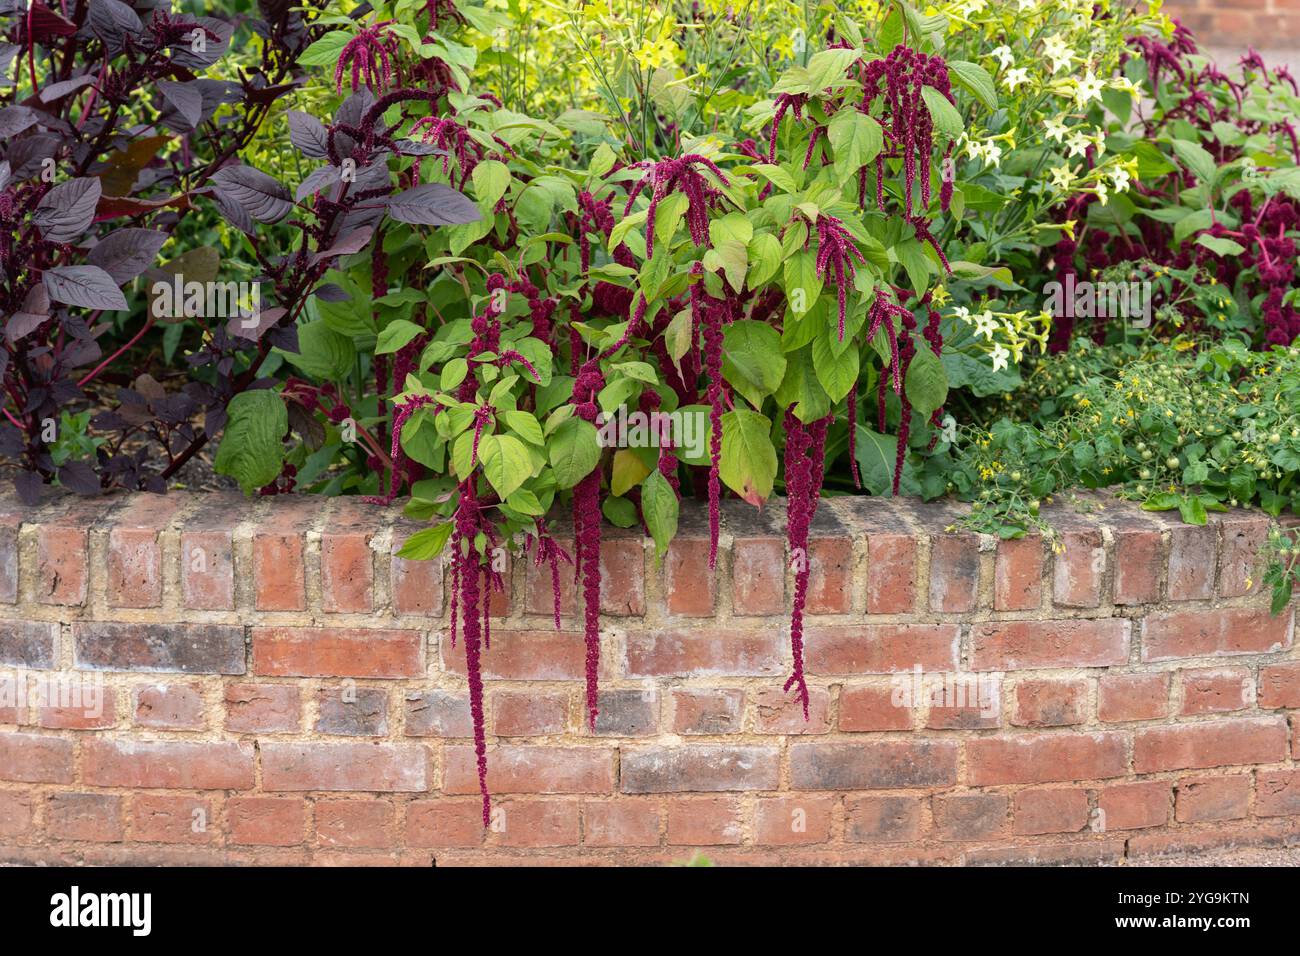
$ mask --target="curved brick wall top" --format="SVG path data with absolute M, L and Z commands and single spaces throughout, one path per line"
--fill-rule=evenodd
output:
M 1055 556 L 1036 538 L 1006 542 L 947 532 L 957 507 L 860 498 L 825 501 L 813 526 L 807 646 L 813 708 L 808 722 L 784 701 L 790 591 L 779 501 L 763 512 L 728 502 L 718 574 L 708 573 L 706 518 L 690 508 L 662 569 L 641 537 L 607 528 L 602 550 L 602 713 L 594 734 L 582 724 L 583 647 L 569 579 L 564 582 L 564 630 L 553 630 L 549 571 L 517 563 L 494 607 L 491 650 L 485 654 L 490 775 L 498 815 L 491 831 L 480 828 L 461 651 L 445 643 L 446 597 L 440 564 L 404 562 L 392 555 L 417 524 L 354 500 L 170 494 L 58 500 L 33 512 L 0 499 L 0 861 L 149 862 L 482 862 L 503 859 L 655 863 L 688 858 L 697 847 L 723 862 L 1089 862 L 1227 844 L 1300 840 L 1300 674 L 1292 611 L 1271 618 L 1253 566 L 1268 520 L 1236 511 L 1198 529 L 1097 496 L 1048 509 L 1063 538 Z

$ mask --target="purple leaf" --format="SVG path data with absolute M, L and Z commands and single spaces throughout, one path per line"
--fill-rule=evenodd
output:
M 419 185 L 390 198 L 388 202 L 388 214 L 399 222 L 430 225 L 454 225 L 479 221 L 481 215 L 475 203 L 459 192 L 443 184 L 432 183 Z
M 157 85 L 164 98 L 170 103 L 191 128 L 195 127 L 200 123 L 203 112 L 203 96 L 199 88 L 192 84 L 163 80 L 158 80 Z
M 36 506 L 40 501 L 43 485 L 40 475 L 33 471 L 23 471 L 15 476 L 14 481 L 15 488 L 19 498 L 22 502 L 30 507 Z
M 90 309 L 125 311 L 128 307 L 124 296 L 109 274 L 104 269 L 94 265 L 55 267 L 44 271 L 43 280 L 50 298 L 54 301 Z
M 0 109 L 0 138 L 8 139 L 14 136 L 35 124 L 37 120 L 37 115 L 35 111 L 25 106 L 13 105 Z
M 218 187 L 213 196 L 234 224 L 247 234 L 252 232 L 251 220 L 270 223 L 278 222 L 294 208 L 288 190 L 274 178 L 249 166 L 235 165 L 224 167 L 212 176 L 212 182 Z
M 307 113 L 291 109 L 288 114 L 290 141 L 305 157 L 316 159 L 326 158 L 328 154 L 328 133 L 323 125 L 314 117 Z
M 79 495 L 90 496 L 99 495 L 102 489 L 99 477 L 91 466 L 83 461 L 71 461 L 59 468 L 57 474 L 60 484 Z
M 12 343 L 20 340 L 49 319 L 50 299 L 43 285 L 35 285 L 27 293 L 22 308 L 12 316 L 6 324 L 5 331 L 6 338 Z
M 9 162 L 12 167 L 13 180 L 24 181 L 35 175 L 42 167 L 45 159 L 54 157 L 61 142 L 60 136 L 46 133 L 31 134 L 14 141 L 9 151 Z
M 307 197 L 323 191 L 338 184 L 340 180 L 340 168 L 332 165 L 326 165 L 317 168 L 310 173 L 299 186 L 295 193 L 296 198 L 300 201 Z
M 84 74 L 75 78 L 51 84 L 40 91 L 39 98 L 42 103 L 49 104 L 75 91 L 95 82 L 95 77 L 91 74 Z
M 367 246 L 373 234 L 373 228 L 369 226 L 362 226 L 339 236 L 330 248 L 316 254 L 311 261 L 313 265 L 325 259 L 359 252 Z
M 81 236 L 92 223 L 101 192 L 100 180 L 92 177 L 82 177 L 70 180 L 54 187 L 41 199 L 32 215 L 33 221 L 40 227 L 43 238 L 50 242 L 62 243 L 74 240 Z
M 89 252 L 87 260 L 90 264 L 100 267 L 119 285 L 129 282 L 155 263 L 158 253 L 168 237 L 163 232 L 141 228 L 127 228 L 113 232 Z

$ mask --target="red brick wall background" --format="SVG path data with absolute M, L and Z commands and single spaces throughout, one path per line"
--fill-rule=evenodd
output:
M 778 501 L 761 514 L 742 504 L 727 508 L 718 574 L 708 572 L 705 521 L 692 510 L 661 569 L 641 538 L 609 529 L 603 545 L 601 718 L 593 734 L 582 723 L 583 645 L 566 581 L 564 631 L 551 626 L 549 573 L 515 562 L 485 656 L 490 775 L 498 816 L 492 829 L 481 828 L 461 650 L 448 647 L 442 568 L 393 557 L 416 523 L 354 501 L 173 495 L 58 500 L 34 512 L 0 499 L 0 862 L 169 863 L 661 863 L 688 859 L 699 848 L 720 862 L 865 863 L 1110 862 L 1240 844 L 1300 841 L 1300 670 L 1292 610 L 1271 618 L 1254 565 L 1267 520 L 1231 512 L 1198 529 L 1112 501 L 1104 510 L 1048 509 L 1064 536 L 1057 556 L 1038 539 L 1004 542 L 945 532 L 955 510 L 874 499 L 826 501 L 813 529 L 807 646 L 813 707 L 807 724 L 780 691 L 789 667 L 787 620 L 791 589 Z M 893 679 L 919 665 L 929 675 L 982 675 L 994 695 L 985 711 L 919 700 L 895 707 Z M 15 695 L 52 678 L 103 692 L 102 706 Z
M 1300 50 L 1300 0 L 1173 0 L 1165 4 L 1164 12 L 1178 19 L 1194 33 L 1201 47 L 1217 50 L 1243 49 L 1249 45 L 1259 49 Z

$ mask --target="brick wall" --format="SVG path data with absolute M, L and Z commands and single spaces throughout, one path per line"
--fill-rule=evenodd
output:
M 1274 619 L 1250 579 L 1267 521 L 1237 512 L 1196 529 L 1113 502 L 1101 511 L 1057 510 L 1065 550 L 1055 558 L 1037 539 L 1002 543 L 944 531 L 955 511 L 866 498 L 825 503 L 813 528 L 807 658 L 812 698 L 808 723 L 783 698 L 789 585 L 778 504 L 762 515 L 747 506 L 727 507 L 718 575 L 708 573 L 705 523 L 692 511 L 661 570 L 640 538 L 608 530 L 603 551 L 602 713 L 594 735 L 582 723 L 583 645 L 565 584 L 565 631 L 552 629 L 549 576 L 516 562 L 485 655 L 490 772 L 499 825 L 481 829 L 461 651 L 443 640 L 446 592 L 439 567 L 392 557 L 415 524 L 357 502 L 174 495 L 59 500 L 33 513 L 0 500 L 0 861 L 272 863 L 659 862 L 687 859 L 697 847 L 721 862 L 1105 862 L 1228 845 L 1300 841 L 1300 657 L 1295 650 L 1293 611 Z M 928 680 L 979 680 L 986 700 L 896 696 L 916 665 Z
M 1216 50 L 1242 49 L 1248 46 L 1263 49 L 1300 50 L 1300 0 L 1173 0 L 1165 4 L 1164 12 L 1178 19 L 1194 33 L 1200 46 Z

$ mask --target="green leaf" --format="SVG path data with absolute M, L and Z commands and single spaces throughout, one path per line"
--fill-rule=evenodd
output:
M 955 140 L 961 136 L 964 126 L 960 115 L 955 108 L 941 92 L 931 86 L 922 86 L 921 93 L 936 130 L 948 140 Z
M 646 479 L 641 488 L 641 510 L 646 526 L 655 542 L 656 558 L 661 560 L 677 531 L 678 524 L 679 502 L 668 480 L 656 469 Z
M 816 271 L 816 260 L 814 254 L 806 249 L 800 249 L 784 261 L 784 287 L 787 298 L 795 315 L 802 315 L 810 310 L 821 294 L 823 283 Z
M 719 476 L 726 485 L 751 504 L 760 505 L 771 495 L 777 471 L 777 454 L 770 437 L 771 423 L 764 415 L 745 409 L 736 409 L 722 415 L 722 437 Z
M 420 326 L 405 319 L 397 319 L 385 326 L 379 333 L 375 349 L 375 354 L 389 354 L 397 351 L 426 331 Z
M 785 374 L 786 360 L 781 351 L 781 336 L 775 329 L 765 323 L 754 320 L 738 320 L 725 327 L 723 347 L 723 374 L 725 379 L 756 408 L 761 408 L 764 399 L 775 392 L 780 386 Z
M 483 160 L 475 166 L 471 177 L 476 198 L 486 209 L 491 210 L 503 196 L 508 188 L 511 180 L 510 171 L 504 163 L 496 160 Z
M 914 410 L 926 418 L 945 404 L 948 392 L 948 381 L 942 362 L 929 348 L 923 346 L 916 351 L 909 364 L 904 381 L 905 393 Z
M 274 349 L 299 370 L 316 379 L 334 381 L 346 378 L 353 366 L 356 356 L 356 348 L 350 338 L 331 329 L 322 321 L 314 321 L 298 327 L 299 351 L 295 353 Z
M 1173 233 L 1175 243 L 1180 243 L 1193 233 L 1210 227 L 1213 222 L 1213 212 L 1209 209 L 1198 209 L 1182 217 L 1175 223 Z
M 551 437 L 547 447 L 548 459 L 555 474 L 557 486 L 561 490 L 574 487 L 598 465 L 601 452 L 597 431 L 593 424 L 579 418 L 568 418 L 557 427 Z
M 541 425 L 531 412 L 517 410 L 507 410 L 499 413 L 498 417 L 503 421 L 509 429 L 527 443 L 538 446 L 544 446 L 545 440 Z
M 1196 243 L 1207 248 L 1221 256 L 1232 257 L 1239 256 L 1245 252 L 1245 247 L 1230 239 L 1203 234 L 1197 237 Z
M 958 84 L 972 93 L 980 103 L 992 111 L 998 108 L 997 94 L 993 79 L 984 68 L 972 62 L 957 60 L 948 60 L 947 68 Z
M 1208 518 L 1205 506 L 1199 497 L 1193 495 L 1184 497 L 1179 503 L 1179 511 L 1184 522 L 1195 525 L 1206 525 Z
M 1171 142 L 1172 149 L 1182 163 L 1196 178 L 1201 183 L 1209 185 L 1213 183 L 1217 170 L 1217 164 L 1213 156 L 1198 144 L 1185 140 L 1176 139 Z
M 749 266 L 747 279 L 752 290 L 759 288 L 776 274 L 782 263 L 781 245 L 778 239 L 771 233 L 759 233 L 750 240 L 747 247 Z
M 1270 609 L 1272 615 L 1277 616 L 1285 610 L 1291 601 L 1293 589 L 1293 580 L 1288 576 L 1274 584 L 1272 594 Z
M 881 434 L 859 424 L 857 430 L 856 453 L 863 485 L 874 495 L 880 496 L 892 494 L 892 485 L 896 459 L 897 441 L 895 437 Z M 905 460 L 899 491 L 901 495 L 915 495 L 920 493 L 920 486 L 910 462 Z
M 246 495 L 274 480 L 282 470 L 284 451 L 282 439 L 288 429 L 288 415 L 283 401 L 278 393 L 264 388 L 240 393 L 233 397 L 227 407 L 227 421 L 214 461 L 214 471 L 235 478 Z
M 626 498 L 611 495 L 606 497 L 602 503 L 601 509 L 606 518 L 614 525 L 621 528 L 631 528 L 637 523 L 637 511 L 634 502 Z
M 397 553 L 398 557 L 409 560 L 428 560 L 438 557 L 442 552 L 453 531 L 453 523 L 448 521 L 416 532 L 409 536 Z
M 333 65 L 337 63 L 343 48 L 352 38 L 352 34 L 345 30 L 334 30 L 325 34 L 319 39 L 309 45 L 297 59 L 298 63 L 307 66 L 318 66 Z
M 545 509 L 536 495 L 530 490 L 523 488 L 519 488 L 510 495 L 504 503 L 513 510 L 529 516 L 541 516 L 545 514 Z
M 859 373 L 859 356 L 857 347 L 849 347 L 838 353 L 831 341 L 832 333 L 818 335 L 812 342 L 812 357 L 817 379 L 832 402 L 839 402 L 844 398 L 857 380 Z
M 833 150 L 835 174 L 844 180 L 857 173 L 860 168 L 876 158 L 883 146 L 883 135 L 879 122 L 856 109 L 841 109 L 834 114 L 827 127 L 827 133 Z

